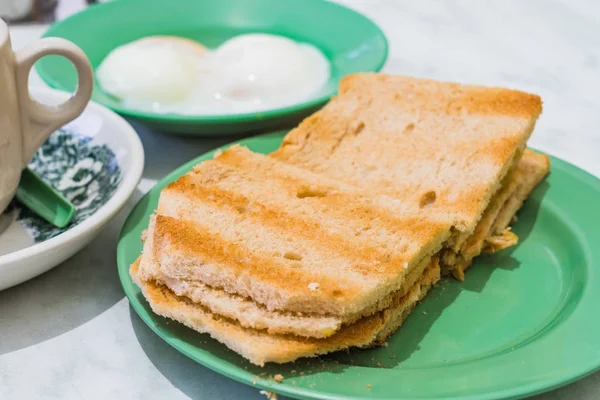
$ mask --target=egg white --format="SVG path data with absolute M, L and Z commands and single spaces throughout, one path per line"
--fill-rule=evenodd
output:
M 196 47 L 183 39 L 164 37 L 158 40 L 154 37 L 146 38 L 119 47 L 108 55 L 97 70 L 97 79 L 103 90 L 120 99 L 125 106 L 146 111 L 192 115 L 217 115 L 259 111 L 291 105 L 305 100 L 317 94 L 330 78 L 330 64 L 323 54 L 313 46 L 296 42 L 285 37 L 266 34 L 247 34 L 232 38 L 214 50 L 206 51 L 200 44 Z
M 134 101 L 171 104 L 183 101 L 192 93 L 196 83 L 196 57 L 178 46 L 167 43 L 147 41 L 141 40 L 118 47 L 105 58 L 96 72 L 96 77 L 103 90 L 120 99 Z

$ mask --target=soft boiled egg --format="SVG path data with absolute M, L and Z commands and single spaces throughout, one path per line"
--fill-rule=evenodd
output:
M 196 42 L 175 37 L 154 36 L 138 40 L 119 47 L 114 50 L 105 58 L 96 72 L 97 79 L 103 90 L 120 99 L 135 101 L 147 101 L 159 103 L 172 103 L 181 101 L 187 98 L 193 90 L 196 79 L 196 58 L 206 50 Z
M 314 46 L 297 42 L 281 36 L 266 34 L 245 34 L 230 39 L 214 50 L 209 50 L 194 41 L 176 37 L 164 36 L 144 38 L 119 47 L 108 55 L 97 70 L 97 79 L 103 90 L 118 98 L 129 107 L 153 112 L 193 115 L 217 115 L 259 111 L 291 105 L 317 95 L 330 78 L 330 65 L 324 55 Z
M 284 37 L 265 34 L 247 34 L 230 39 L 217 48 L 214 54 L 220 75 L 223 79 L 221 95 L 232 99 L 251 100 L 259 104 L 263 102 L 272 106 L 276 106 L 278 102 L 288 103 L 294 99 L 298 100 L 312 94 L 325 85 L 329 78 L 329 64 L 321 52 L 313 46 L 299 43 Z

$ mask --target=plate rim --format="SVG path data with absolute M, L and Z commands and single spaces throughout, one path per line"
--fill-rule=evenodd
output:
M 98 228 L 112 218 L 122 207 L 132 195 L 141 179 L 145 162 L 142 142 L 133 127 L 119 115 L 102 105 L 90 100 L 81 115 L 92 110 L 104 120 L 109 120 L 119 127 L 121 134 L 126 140 L 132 155 L 130 167 L 125 172 L 123 180 L 112 197 L 91 216 L 72 228 L 52 238 L 17 251 L 0 256 L 0 275 L 2 270 L 12 264 L 24 261 L 28 258 L 38 256 L 45 252 L 51 251 L 64 244 L 77 239 L 81 235 Z M 58 100 L 67 101 L 73 93 L 50 88 L 38 87 L 31 87 L 30 91 L 34 96 L 38 94 L 51 96 Z
M 225 115 L 198 115 L 162 114 L 138 110 L 127 107 L 110 105 L 98 102 L 103 106 L 122 115 L 156 123 L 181 124 L 229 125 L 271 119 L 275 119 L 307 111 L 324 104 L 337 94 L 337 87 L 328 92 L 315 98 L 288 106 L 262 111 Z M 382 40 L 383 50 L 376 59 L 375 66 L 370 72 L 380 72 L 389 57 L 389 43 L 385 34 L 379 25 L 369 17 L 353 9 L 337 3 L 319 0 L 302 0 L 306 1 L 312 1 L 314 5 L 336 8 L 342 12 L 352 14 L 359 17 L 375 28 L 378 38 Z M 55 31 L 61 27 L 63 23 L 83 18 L 90 14 L 101 12 L 105 7 L 119 7 L 119 2 L 106 2 L 92 6 L 81 12 L 70 16 L 61 22 L 54 24 L 44 33 L 42 37 L 52 37 Z M 37 63 L 34 68 L 42 80 L 50 87 L 61 90 L 68 90 L 59 82 L 51 77 L 48 72 Z
M 182 164 L 171 171 L 156 183 L 135 205 L 126 219 L 120 232 L 117 248 L 117 265 L 119 278 L 123 289 L 130 304 L 140 319 L 156 334 L 164 341 L 176 350 L 196 362 L 226 377 L 258 389 L 270 390 L 289 397 L 296 398 L 326 400 L 340 399 L 349 400 L 357 400 L 362 398 L 359 394 L 352 396 L 320 392 L 319 390 L 279 383 L 275 384 L 266 380 L 260 380 L 252 381 L 252 373 L 215 355 L 204 357 L 199 356 L 188 350 L 186 346 L 181 346 L 176 343 L 178 337 L 168 338 L 168 333 L 159 326 L 155 326 L 152 313 L 148 313 L 143 304 L 130 289 L 136 287 L 129 275 L 129 266 L 126 262 L 123 246 L 125 229 L 129 224 L 130 218 L 139 205 L 160 186 L 173 181 L 175 177 L 180 175 L 199 162 L 211 158 L 215 152 L 237 144 L 244 146 L 253 141 L 263 139 L 282 138 L 287 130 L 268 133 L 235 141 L 208 151 Z M 483 394 L 472 394 L 463 396 L 443 397 L 447 400 L 479 400 L 516 399 L 544 393 L 567 385 L 592 374 L 600 370 L 600 358 L 590 361 L 577 370 L 573 370 L 556 378 L 535 381 L 530 383 L 506 389 L 494 391 Z M 551 165 L 561 164 L 568 169 L 566 173 L 578 175 L 587 183 L 591 183 L 600 191 L 600 178 L 559 157 L 543 152 L 551 157 Z M 403 397 L 404 400 L 432 400 L 441 398 Z M 376 397 L 380 400 L 391 400 L 396 398 L 390 397 Z

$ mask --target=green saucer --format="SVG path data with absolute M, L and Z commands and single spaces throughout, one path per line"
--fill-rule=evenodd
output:
M 600 368 L 600 322 L 598 311 L 600 304 L 600 207 L 600 180 L 559 159 L 552 158 L 551 174 L 534 192 L 518 215 L 519 219 L 514 228 L 520 239 L 519 245 L 490 257 L 482 255 L 468 272 L 464 284 L 451 280 L 440 283 L 416 309 L 401 328 L 391 337 L 387 347 L 339 353 L 286 365 L 269 365 L 264 368 L 255 367 L 207 335 L 197 333 L 179 324 L 156 316 L 129 277 L 128 268 L 142 250 L 140 236 L 157 204 L 160 190 L 192 168 L 197 163 L 213 156 L 210 152 L 178 168 L 157 184 L 132 211 L 123 228 L 118 246 L 118 268 L 123 287 L 134 309 L 153 331 L 173 347 L 198 362 L 235 380 L 296 398 L 325 399 L 500 399 L 525 397 L 567 384 Z M 269 153 L 279 146 L 283 133 L 245 139 L 242 144 L 259 153 Z M 280 384 L 267 377 L 280 374 L 286 378 Z
M 122 115 L 139 119 L 159 130 L 192 135 L 216 135 L 262 131 L 291 127 L 324 104 L 337 90 L 339 80 L 346 75 L 357 72 L 379 71 L 387 58 L 387 41 L 379 27 L 361 14 L 339 5 L 321 0 L 178 0 L 172 3 L 161 0 L 130 0 L 110 2 L 93 6 L 53 25 L 44 35 L 66 38 L 82 48 L 95 70 L 111 50 L 125 43 L 150 35 L 174 35 L 196 40 L 213 49 L 227 39 L 243 33 L 258 32 L 282 35 L 313 45 L 322 50 L 331 63 L 332 68 L 330 81 L 313 99 L 288 107 L 261 112 L 216 116 L 190 116 L 144 112 L 123 106 L 116 98 L 106 95 L 97 84 L 91 98 Z M 35 64 L 38 74 L 50 87 L 73 92 L 77 82 L 75 68 L 66 60 L 58 56 L 47 56 Z

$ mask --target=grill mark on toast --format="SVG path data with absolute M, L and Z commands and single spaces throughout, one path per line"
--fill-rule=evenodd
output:
M 284 209 L 269 205 L 265 205 L 240 194 L 214 186 L 197 185 L 193 183 L 193 177 L 187 176 L 180 179 L 177 184 L 167 189 L 196 202 L 209 202 L 216 206 L 227 207 L 233 212 L 245 207 L 243 217 L 281 233 L 291 233 L 298 238 L 314 242 L 316 246 L 324 248 L 346 258 L 356 260 L 357 263 L 374 263 L 387 253 L 382 251 L 378 247 L 374 247 L 364 243 L 359 247 L 349 242 L 348 237 L 330 232 L 316 221 L 296 215 Z M 407 259 L 401 256 L 390 260 L 399 266 Z M 377 272 L 369 269 L 365 274 Z
M 354 242 L 350 241 L 348 235 L 336 234 L 306 214 L 299 216 L 291 213 L 272 204 L 261 204 L 237 193 L 214 186 L 195 185 L 193 176 L 185 176 L 164 192 L 166 196 L 170 191 L 189 198 L 191 202 L 207 202 L 220 207 L 227 207 L 233 212 L 241 208 L 246 209 L 242 217 L 282 233 L 291 233 L 299 239 L 315 242 L 315 248 L 324 248 L 328 251 L 353 261 L 351 269 L 365 276 L 397 274 L 402 271 L 404 263 L 411 261 L 424 244 L 445 231 L 446 223 L 434 223 L 417 217 L 386 220 L 387 213 L 383 213 L 379 208 L 362 206 L 350 207 L 346 205 L 347 209 L 342 211 L 340 205 L 351 201 L 340 193 L 318 198 L 320 203 L 329 206 L 327 215 L 339 216 L 340 220 L 347 224 L 359 217 L 367 221 L 381 223 L 378 227 L 385 229 L 379 241 L 389 240 L 389 235 L 395 234 L 400 230 L 410 235 L 411 240 L 396 241 L 396 247 L 387 249 L 380 245 L 374 246 L 368 243 L 378 239 L 377 237 L 360 240 L 360 231 L 351 237 Z M 364 226 L 364 222 L 358 225 Z
M 356 191 L 350 192 L 340 191 L 328 185 L 314 185 L 315 190 L 326 194 L 317 198 L 297 200 L 298 187 L 304 187 L 313 185 L 311 180 L 294 179 L 292 174 L 272 173 L 264 190 L 277 190 L 284 187 L 288 197 L 285 209 L 279 206 L 280 202 L 264 202 L 254 194 L 249 198 L 239 193 L 244 187 L 236 188 L 236 192 L 216 186 L 204 185 L 202 165 L 193 172 L 198 175 L 186 175 L 167 189 L 186 194 L 193 194 L 194 198 L 205 201 L 214 196 L 214 204 L 230 204 L 235 208 L 245 207 L 248 203 L 252 204 L 252 210 L 247 210 L 243 217 L 251 217 L 263 224 L 277 228 L 282 231 L 293 231 L 298 237 L 309 239 L 314 238 L 320 246 L 326 246 L 347 258 L 360 260 L 354 270 L 364 274 L 397 274 L 400 266 L 405 262 L 410 262 L 423 246 L 430 242 L 438 240 L 447 231 L 447 221 L 437 221 L 426 215 L 400 209 L 390 208 L 370 199 L 363 199 Z M 222 158 L 226 160 L 224 168 L 238 168 L 238 176 L 250 185 L 251 181 L 257 182 L 266 172 L 258 171 L 248 161 L 249 151 L 238 149 L 230 149 L 213 162 L 221 164 Z M 356 227 L 356 232 L 367 224 L 374 223 L 380 236 L 369 235 L 365 240 L 359 240 L 357 236 L 350 234 L 332 234 L 326 225 L 332 218 L 333 224 Z M 388 242 L 392 236 L 397 246 L 393 249 L 382 249 L 381 245 L 373 246 L 369 242 Z M 300 217 L 296 208 L 295 214 L 288 212 L 296 204 L 301 204 L 305 207 Z M 378 261 L 371 268 L 365 267 L 364 262 Z M 391 254 L 395 255 L 385 262 L 380 262 Z M 269 159 L 270 163 L 275 164 L 274 159 Z M 259 158 L 261 167 L 264 160 Z M 221 168 L 214 164 L 211 168 Z M 356 241 L 360 242 L 360 247 L 356 246 Z M 280 164 L 278 171 L 284 169 Z M 414 210 L 418 211 L 416 204 Z M 354 242 L 349 241 L 350 236 Z
M 391 232 L 397 232 L 399 228 L 407 232 L 420 232 L 419 226 L 428 225 L 422 231 L 430 231 L 430 228 L 440 229 L 445 223 L 431 215 L 419 214 L 419 208 L 417 203 L 411 206 L 389 199 L 394 203 L 393 207 L 381 203 L 376 197 L 370 196 L 364 197 L 358 188 L 345 185 L 337 186 L 338 182 L 317 183 L 288 174 L 277 173 L 270 176 L 270 182 L 286 189 L 290 197 L 297 193 L 298 187 L 313 186 L 320 191 L 327 192 L 327 196 L 322 196 L 312 204 L 318 210 L 323 212 L 322 205 L 328 206 L 326 213 L 346 221 L 355 221 L 358 216 L 378 221 L 380 227 Z M 257 181 L 257 171 L 248 164 L 240 152 L 234 157 L 233 152 L 227 156 L 227 164 L 240 168 L 239 175 L 247 181 Z M 279 171 L 290 167 L 278 164 Z M 269 204 L 269 207 L 274 207 L 274 204 Z

